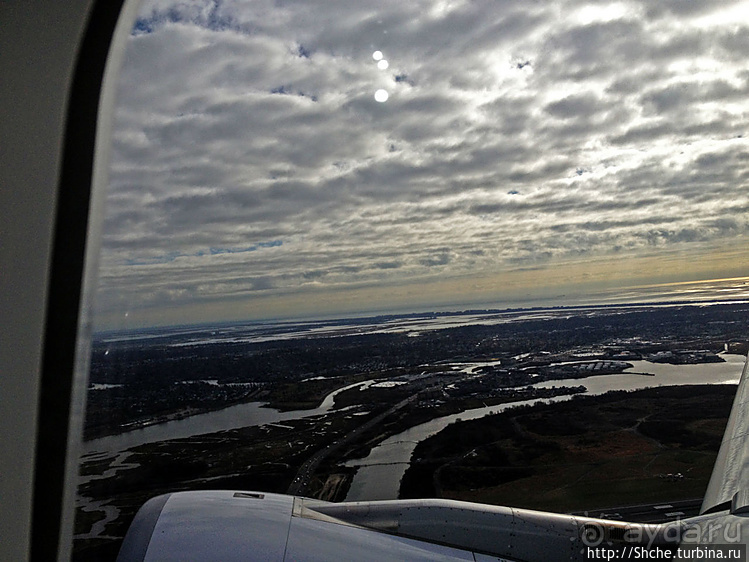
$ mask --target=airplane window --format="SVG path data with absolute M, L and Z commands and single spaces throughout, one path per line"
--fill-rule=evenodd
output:
M 747 353 L 749 329 L 749 191 L 747 29 L 742 20 L 748 1 L 480 2 L 437 0 L 381 3 L 146 0 L 133 27 L 121 76 L 103 237 L 74 545 L 76 560 L 112 560 L 137 509 L 150 497 L 177 490 L 216 489 L 287 493 L 333 501 L 439 497 L 563 512 L 593 512 L 626 519 L 632 504 L 651 505 L 643 520 L 661 520 L 698 512 Z

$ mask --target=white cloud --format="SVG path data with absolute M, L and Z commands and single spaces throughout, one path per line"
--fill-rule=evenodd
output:
M 332 289 L 494 275 L 522 266 L 561 263 L 584 255 L 622 259 L 622 252 L 715 252 L 728 245 L 746 243 L 749 211 L 747 124 L 749 75 L 745 68 L 748 30 L 735 15 L 746 2 L 553 2 L 385 2 L 377 5 L 361 2 L 174 2 L 160 0 L 145 3 L 131 39 L 121 78 L 99 306 L 103 313 L 123 307 L 174 305 Z M 254 251 L 211 254 L 211 248 L 250 248 Z M 373 53 L 383 51 L 389 69 L 379 70 Z M 378 103 L 373 94 L 381 88 L 389 92 L 387 103 Z

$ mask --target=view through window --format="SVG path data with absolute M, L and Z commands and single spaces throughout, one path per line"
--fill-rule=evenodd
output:
M 121 74 L 102 253 L 75 535 L 76 560 L 113 559 L 134 512 L 149 498 L 167 491 L 216 488 L 292 493 L 331 501 L 439 497 L 566 512 L 682 501 L 669 517 L 695 512 L 705 489 L 744 361 L 749 335 L 749 173 L 748 2 L 589 1 L 413 1 L 143 1 Z

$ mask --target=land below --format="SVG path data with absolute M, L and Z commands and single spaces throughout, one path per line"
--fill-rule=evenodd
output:
M 601 507 L 672 501 L 703 496 L 735 393 L 733 384 L 657 388 L 625 393 L 615 392 L 599 396 L 581 396 L 567 402 L 518 408 L 476 420 L 455 423 L 418 445 L 401 485 L 400 498 L 439 497 L 560 512 L 591 510 Z M 239 489 L 286 493 L 308 457 L 362 426 L 360 416 L 320 416 L 311 418 L 138 446 L 118 456 L 118 461 L 130 467 L 104 480 L 93 480 L 78 491 L 83 496 L 100 497 L 104 492 L 119 516 L 107 524 L 101 537 L 77 540 L 75 560 L 114 560 L 121 539 L 139 507 L 150 497 L 174 491 L 208 489 Z M 332 454 L 309 475 L 304 495 L 338 502 L 344 498 L 356 469 L 345 467 L 345 459 L 367 452 L 368 447 L 427 418 L 417 407 L 407 407 Z M 75 533 L 86 533 L 101 516 L 79 510 Z M 98 462 L 93 458 L 83 464 L 83 474 L 100 474 L 112 466 L 111 458 Z
M 397 380 L 397 376 L 444 370 L 448 363 L 494 361 L 496 365 L 486 367 L 488 385 L 521 386 L 547 379 L 560 379 L 586 376 L 585 371 L 557 363 L 596 359 L 623 363 L 639 359 L 680 365 L 722 360 L 715 354 L 728 348 L 733 353 L 747 353 L 748 305 L 731 304 L 707 306 L 646 306 L 482 312 L 467 314 L 467 325 L 450 328 L 359 333 L 352 326 L 327 338 L 322 335 L 273 340 L 247 326 L 247 338 L 239 327 L 204 328 L 202 332 L 165 332 L 159 336 L 94 340 L 84 438 L 92 439 L 255 400 L 282 411 L 316 408 L 325 395 L 348 384 L 368 379 Z M 440 314 L 432 313 L 399 319 L 423 322 L 440 320 Z M 393 323 L 393 317 L 368 319 L 373 325 Z M 613 364 L 609 373 L 624 367 Z
M 710 385 L 654 388 L 630 392 L 611 392 L 601 396 L 582 396 L 566 402 L 518 408 L 480 419 L 455 423 L 417 446 L 401 485 L 401 498 L 438 497 L 562 512 L 580 511 L 613 506 L 673 501 L 704 496 L 735 393 L 733 385 Z
M 164 440 L 127 449 L 91 452 L 82 458 L 74 547 L 76 561 L 114 560 L 119 544 L 137 509 L 150 497 L 173 491 L 203 489 L 239 489 L 298 494 L 333 501 L 344 500 L 357 469 L 345 463 L 365 456 L 384 440 L 421 423 L 475 408 L 585 393 L 584 379 L 624 373 L 651 375 L 648 364 L 697 365 L 724 361 L 719 352 L 746 353 L 749 330 L 749 305 L 720 305 L 704 307 L 560 310 L 534 315 L 523 314 L 500 322 L 414 332 L 346 334 L 270 341 L 224 341 L 215 329 L 208 345 L 192 333 L 190 342 L 168 333 L 153 339 L 100 340 L 94 348 L 86 427 L 87 438 L 112 434 L 255 400 L 283 411 L 296 410 L 299 417 L 178 439 Z M 401 497 L 442 497 L 560 511 L 584 510 L 631 503 L 699 497 L 704 491 L 736 387 L 716 385 L 705 387 L 667 387 L 628 394 L 578 397 L 564 403 L 537 406 L 452 425 L 419 445 L 401 486 Z M 337 390 L 333 406 L 315 415 L 304 414 Z M 644 362 L 632 373 L 632 361 Z

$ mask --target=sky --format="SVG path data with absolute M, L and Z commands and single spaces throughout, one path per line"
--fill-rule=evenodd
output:
M 749 66 L 749 2 L 666 0 L 608 2 L 507 0 L 481 1 L 420 0 L 416 1 L 146 1 L 131 33 L 119 86 L 95 325 L 108 328 L 234 320 L 344 315 L 382 312 L 604 301 L 645 288 L 651 297 L 685 288 L 745 285 L 749 274 Z

